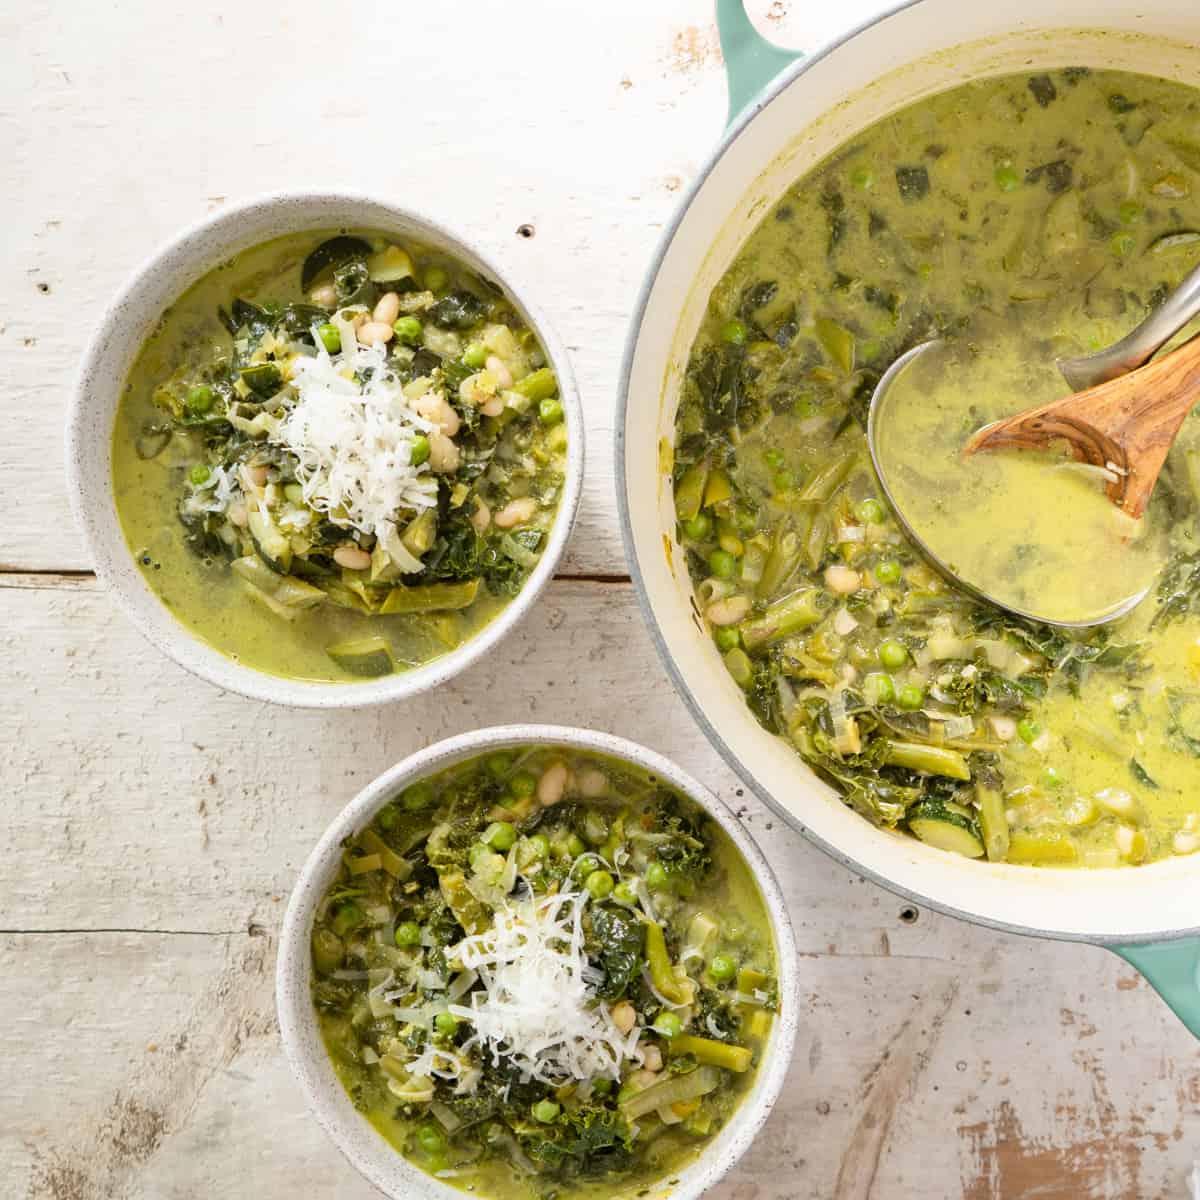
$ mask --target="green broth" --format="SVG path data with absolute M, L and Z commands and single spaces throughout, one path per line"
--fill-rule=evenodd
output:
M 447 255 L 406 241 L 402 253 L 412 272 L 395 282 L 368 280 L 354 296 L 330 296 L 314 310 L 310 307 L 329 283 L 329 268 L 307 292 L 301 290 L 301 266 L 332 234 L 292 235 L 245 252 L 201 279 L 164 313 L 130 373 L 117 414 L 113 442 L 114 495 L 124 534 L 148 584 L 183 625 L 230 658 L 267 673 L 319 682 L 347 682 L 420 665 L 451 651 L 487 625 L 512 599 L 543 550 L 555 518 L 565 465 L 566 432 L 553 374 L 536 339 L 493 287 Z M 292 403 L 293 363 L 315 354 L 315 324 L 370 309 L 390 290 L 412 315 L 400 317 L 385 347 L 386 368 L 403 381 L 411 408 L 444 394 L 454 426 L 458 467 L 442 471 L 432 460 L 422 470 L 437 482 L 432 536 L 413 542 L 421 572 L 377 571 L 379 542 L 336 512 L 318 512 L 300 495 L 295 456 L 253 432 L 242 436 L 221 420 L 226 407 L 248 419 L 271 410 L 285 418 Z M 251 530 L 233 526 L 232 511 L 190 514 L 219 469 L 238 480 L 244 463 L 264 462 L 273 506 L 262 505 L 272 539 L 284 547 L 290 568 L 274 560 Z M 275 361 L 283 368 L 283 391 L 268 400 L 238 383 Z M 370 232 L 358 235 L 386 275 L 402 272 L 383 255 L 400 250 L 396 240 Z M 487 381 L 496 395 L 497 417 L 462 398 L 475 379 Z M 370 570 L 344 568 L 332 556 L 339 546 L 372 558 Z M 501 530 L 495 519 L 514 501 L 531 506 L 515 525 Z M 276 315 L 290 304 L 299 315 L 293 332 L 280 334 Z M 280 541 L 279 512 L 309 522 Z M 397 509 L 396 524 L 406 539 L 420 514 Z M 209 407 L 197 414 L 189 407 L 197 385 L 210 391 Z M 512 376 L 503 392 L 484 360 Z M 472 521 L 484 506 L 487 526 L 477 535 Z M 238 302 L 250 305 L 237 332 Z
M 981 80 L 923 100 L 866 129 L 792 186 L 754 232 L 714 291 L 690 358 L 679 410 L 673 471 L 680 540 L 712 635 L 759 721 L 786 740 L 867 819 L 978 858 L 1061 866 L 1122 866 L 1200 850 L 1200 807 L 1194 797 L 1200 742 L 1200 424 L 1191 416 L 1169 457 L 1137 543 L 1123 544 L 1097 487 L 1043 461 L 981 455 L 963 467 L 956 450 L 983 421 L 1066 389 L 1052 376 L 1054 358 L 1087 353 L 1121 337 L 1182 280 L 1200 253 L 1200 92 L 1162 79 L 1081 69 Z M 1151 593 L 1126 618 L 1076 636 L 1010 617 L 950 586 L 916 552 L 887 508 L 871 470 L 862 426 L 879 375 L 908 348 L 940 336 L 977 386 L 961 391 L 935 380 L 913 387 L 893 451 L 907 463 L 906 495 L 932 526 L 946 559 L 1071 604 L 1100 607 L 1151 577 Z M 1092 591 L 1075 589 L 1053 554 L 1064 524 L 1090 522 Z M 999 548 L 1031 545 L 1017 571 Z M 1006 508 L 1002 499 L 1017 482 L 1028 494 Z
M 1042 347 L 1011 342 L 999 329 L 991 337 L 984 331 L 971 351 L 956 342 L 926 350 L 898 374 L 889 391 L 885 415 L 878 425 L 877 450 L 891 496 L 908 522 L 932 552 L 960 578 L 1002 602 L 1045 619 L 1076 622 L 1094 620 L 1116 611 L 1151 588 L 1166 561 L 1170 503 L 1161 492 L 1141 521 L 1131 520 L 1107 497 L 1098 471 L 1049 451 L 998 451 L 963 459 L 965 438 L 979 427 L 1064 394 L 1068 390 L 1052 363 L 1038 360 Z
M 333 1067 L 360 1111 L 394 1147 L 421 1168 L 477 1195 L 507 1200 L 556 1196 L 634 1196 L 687 1165 L 727 1121 L 753 1083 L 777 1005 L 773 935 L 761 893 L 746 862 L 722 830 L 689 800 L 634 767 L 606 757 L 550 746 L 519 748 L 467 762 L 411 787 L 380 812 L 368 828 L 347 840 L 342 870 L 316 913 L 313 1000 Z M 527 920 L 531 905 L 578 904 L 587 967 L 586 1011 L 637 1035 L 637 1053 L 591 1072 L 531 1079 L 528 1065 L 494 1041 L 476 1041 L 475 1006 L 485 999 L 485 985 L 464 975 L 469 934 L 485 937 L 502 922 Z M 438 1063 L 444 1075 L 422 1075 L 425 1061 Z M 570 979 L 553 992 L 566 1005 Z M 431 1046 L 441 1057 L 421 1059 Z

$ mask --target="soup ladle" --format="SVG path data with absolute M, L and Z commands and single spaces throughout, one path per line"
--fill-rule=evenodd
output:
M 1104 470 L 1109 477 L 1105 490 L 1109 498 L 1131 518 L 1141 518 L 1168 453 L 1188 412 L 1200 394 L 1200 334 L 1159 359 L 1150 361 L 1154 354 L 1200 312 L 1200 270 L 1197 266 L 1168 298 L 1131 332 L 1110 347 L 1084 357 L 1057 360 L 1059 371 L 1075 390 L 1067 396 L 982 427 L 966 442 L 963 455 L 1000 448 L 1042 449 L 1063 443 L 1074 458 Z M 879 431 L 886 418 L 889 397 L 898 378 L 919 357 L 945 343 L 939 338 L 919 343 L 895 361 L 878 382 L 868 410 L 867 439 L 874 470 L 892 510 L 912 541 L 939 572 L 965 591 L 1016 615 L 1061 628 L 1083 628 L 1106 623 L 1125 615 L 1143 599 L 1149 589 L 1145 587 L 1120 604 L 1086 619 L 1062 620 L 1017 607 L 958 575 L 927 543 L 896 501 L 881 455 Z

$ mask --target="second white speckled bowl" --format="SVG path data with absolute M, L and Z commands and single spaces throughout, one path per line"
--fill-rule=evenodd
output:
M 692 1163 L 666 1181 L 639 1194 L 646 1200 L 694 1200 L 720 1180 L 745 1152 L 773 1108 L 792 1057 L 799 1012 L 798 966 L 793 932 L 780 887 L 764 856 L 726 805 L 673 762 L 635 743 L 600 732 L 559 726 L 513 725 L 476 731 L 444 740 L 402 761 L 367 786 L 330 825 L 302 869 L 285 913 L 277 961 L 276 1000 L 284 1050 L 317 1119 L 344 1155 L 372 1183 L 393 1200 L 462 1200 L 463 1192 L 437 1180 L 406 1161 L 355 1109 L 337 1078 L 320 1037 L 311 997 L 311 936 L 315 911 L 340 866 L 343 840 L 369 823 L 376 812 L 412 783 L 465 760 L 497 750 L 533 744 L 562 746 L 611 756 L 653 773 L 695 801 L 717 822 L 752 867 L 771 920 L 777 959 L 780 1006 L 755 1082 L 727 1124 Z
M 410 697 L 448 680 L 484 655 L 524 616 L 553 574 L 569 537 L 581 493 L 584 459 L 584 428 L 579 396 L 566 350 L 541 313 L 513 287 L 495 265 L 459 237 L 424 215 L 368 197 L 336 192 L 274 193 L 229 208 L 181 233 L 137 271 L 107 309 L 83 359 L 68 420 L 66 458 L 71 503 L 97 571 L 133 622 L 156 646 L 187 669 L 221 687 L 255 698 L 301 707 L 330 708 L 376 704 Z M 146 583 L 123 536 L 112 488 L 111 446 L 117 406 L 128 374 L 144 342 L 165 310 L 191 285 L 233 255 L 282 235 L 340 227 L 376 230 L 414 238 L 445 251 L 498 284 L 540 340 L 557 376 L 569 436 L 565 483 L 559 509 L 542 556 L 521 591 L 497 617 L 454 651 L 416 669 L 358 683 L 319 683 L 273 676 L 234 661 L 181 625 Z

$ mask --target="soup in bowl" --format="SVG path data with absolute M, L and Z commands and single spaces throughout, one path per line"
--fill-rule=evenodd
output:
M 77 506 L 103 573 L 154 640 L 210 679 L 250 694 L 304 704 L 360 703 L 411 694 L 460 670 L 512 625 L 553 571 L 577 505 L 582 459 L 581 424 L 569 366 L 557 344 L 490 266 L 434 225 L 372 202 L 336 197 L 283 197 L 245 206 L 186 235 L 138 276 L 106 321 L 86 361 L 70 433 Z

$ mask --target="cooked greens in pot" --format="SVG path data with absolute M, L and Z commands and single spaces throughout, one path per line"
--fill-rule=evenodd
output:
M 655 778 L 607 757 L 550 745 L 493 752 L 411 785 L 345 843 L 339 875 L 317 909 L 312 939 L 314 1004 L 331 1061 L 356 1106 L 395 1147 L 421 1169 L 477 1195 L 496 1198 L 634 1195 L 687 1164 L 721 1128 L 752 1085 L 778 1003 L 773 938 L 765 906 L 748 866 L 728 838 L 695 804 Z
M 252 667 L 290 677 L 339 682 L 389 674 L 453 650 L 489 621 L 520 589 L 545 548 L 562 491 L 567 433 L 555 375 L 536 337 L 494 285 L 440 252 L 378 233 L 292 235 L 248 252 L 203 278 L 166 314 L 133 368 L 118 413 L 114 441 L 114 484 L 120 518 L 145 577 L 177 616 L 217 648 Z
M 1147 522 L 1165 562 L 1146 601 L 1120 622 L 1075 635 L 1011 618 L 953 588 L 920 559 L 884 503 L 867 456 L 863 426 L 872 389 L 887 366 L 917 342 L 942 335 L 964 359 L 1006 334 L 1044 364 L 1109 345 L 1145 316 L 1195 264 L 1200 234 L 1200 92 L 1161 79 L 1081 69 L 979 81 L 918 102 L 863 132 L 787 190 L 713 291 L 689 361 L 677 418 L 673 473 L 678 535 L 708 629 L 752 711 L 870 821 L 964 855 L 1014 863 L 1102 867 L 1136 864 L 1200 850 L 1200 568 L 1200 426 L 1190 417 L 1160 479 Z M 946 527 L 986 543 L 990 527 L 938 467 L 993 410 L 967 397 L 912 424 L 909 490 L 925 486 Z M 1107 580 L 1113 541 L 1087 568 Z M 1041 554 L 1033 523 L 1023 555 Z M 1016 393 L 1010 412 L 1030 403 Z

